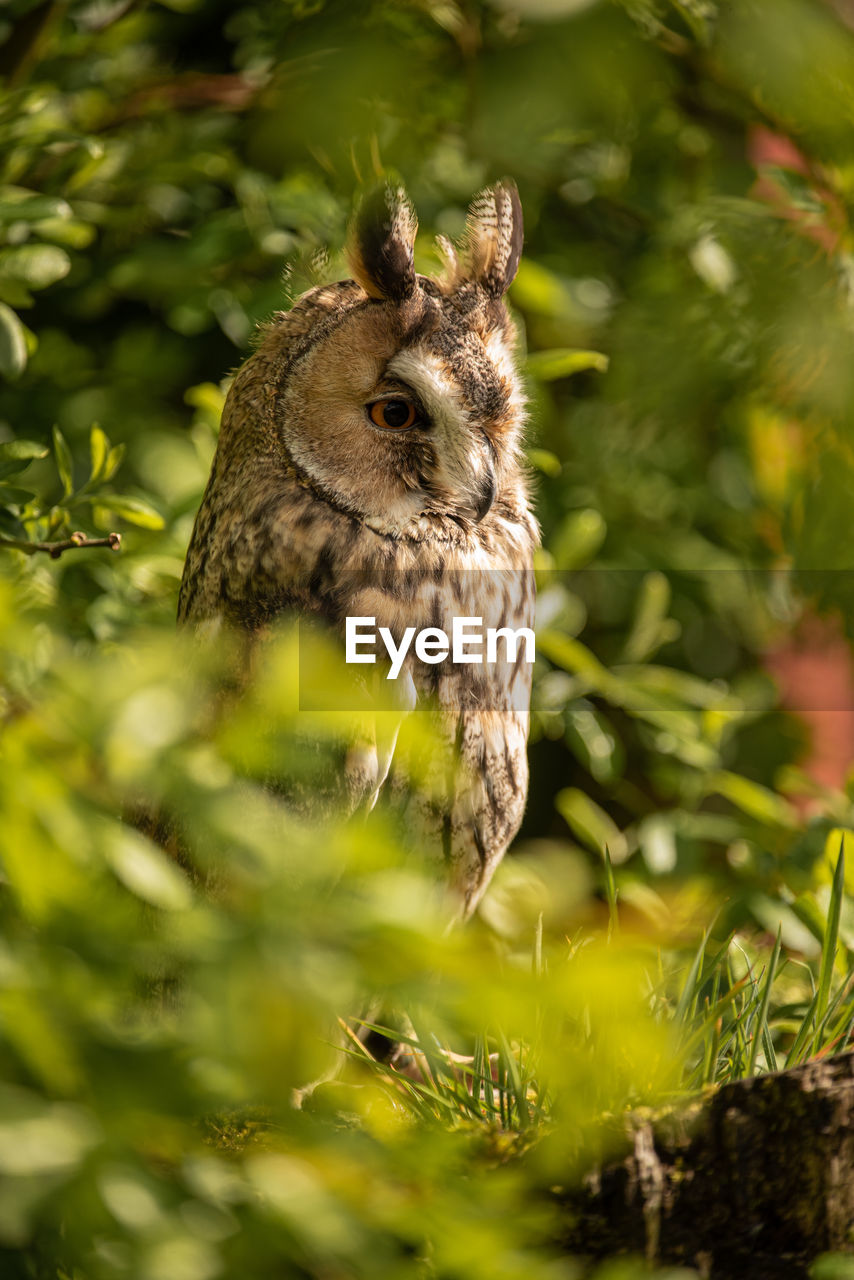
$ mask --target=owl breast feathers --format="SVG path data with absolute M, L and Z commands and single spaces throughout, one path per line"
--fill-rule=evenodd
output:
M 220 618 L 258 644 L 278 615 L 295 612 L 320 618 L 343 636 L 347 617 L 370 617 L 399 641 L 408 628 L 452 630 L 454 617 L 480 618 L 484 629 L 533 627 L 533 551 L 538 539 L 519 456 L 524 403 L 512 356 L 514 331 L 502 296 L 516 273 L 522 246 L 522 214 L 514 184 L 503 182 L 474 199 L 461 247 L 439 241 L 447 267 L 441 279 L 416 275 L 412 262 L 416 220 L 403 191 L 387 188 L 362 203 L 349 246 L 353 279 L 313 289 L 264 329 L 257 351 L 237 372 L 227 399 L 215 460 L 187 553 L 178 619 L 195 626 Z M 461 915 L 471 913 L 520 823 L 527 791 L 526 742 L 531 671 L 522 645 L 493 663 L 424 662 L 410 648 L 398 680 L 401 715 L 418 701 L 431 707 L 441 748 L 416 786 L 409 779 L 393 733 L 347 755 L 342 789 L 350 808 L 371 807 L 379 794 L 396 798 L 414 843 L 443 866 Z

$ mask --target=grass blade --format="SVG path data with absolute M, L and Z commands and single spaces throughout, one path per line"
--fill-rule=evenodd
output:
M 505 1079 L 509 1086 L 507 1100 L 507 1106 L 508 1128 L 511 1115 L 511 1101 L 515 1102 L 519 1126 L 527 1127 L 529 1123 L 529 1117 L 526 1092 L 518 1064 L 511 1047 L 503 1032 L 499 1029 L 498 1033 L 500 1057 L 505 1061 Z
M 804 1016 L 794 1042 L 787 1053 L 786 1062 L 786 1068 L 798 1065 L 803 1059 L 804 1055 L 803 1051 L 814 1022 L 818 999 L 818 991 L 813 996 Z
M 766 1025 L 763 1029 L 763 1047 L 769 1071 L 774 1073 L 779 1069 L 775 1052 L 769 1028 Z
M 781 926 L 778 927 L 775 943 L 768 965 L 766 977 L 758 1013 L 755 1022 L 748 1060 L 746 1074 L 749 1079 L 755 1074 L 758 1051 L 766 1036 L 767 1028 L 767 1017 L 772 987 L 775 976 L 780 954 L 782 942 L 781 935 Z
M 698 994 L 698 979 L 710 933 L 712 925 L 710 924 L 704 934 L 693 960 L 681 992 L 675 1013 L 675 1022 L 684 1023 L 692 1010 Z
M 840 840 L 840 849 L 834 874 L 827 919 L 823 943 L 815 1014 L 816 1028 L 812 1052 L 817 1053 L 820 1043 L 820 1028 L 827 1010 L 839 939 L 839 930 L 844 884 L 845 863 L 844 854 L 844 840 Z
M 543 912 L 539 912 L 535 934 L 532 958 L 532 971 L 536 977 L 541 977 L 544 971 L 543 956 Z
M 619 933 L 619 920 L 617 900 L 617 890 L 613 867 L 608 846 L 606 843 L 603 848 L 605 871 L 605 886 L 609 912 L 608 939 Z
M 480 1041 L 482 1045 L 482 1080 L 483 1102 L 490 1116 L 494 1116 L 497 1110 L 495 1100 L 494 1084 L 492 1074 L 492 1068 L 490 1056 L 488 1036 L 484 1034 Z
M 703 1076 L 703 1085 L 713 1085 L 716 1081 L 717 1068 L 723 1020 L 719 1015 L 714 1021 L 712 1038 L 710 1042 L 707 1060 Z

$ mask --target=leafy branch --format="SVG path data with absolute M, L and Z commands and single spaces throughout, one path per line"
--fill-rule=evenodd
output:
M 53 432 L 53 456 L 62 492 L 58 502 L 48 503 L 32 488 L 19 487 L 17 476 L 34 462 L 46 458 L 50 451 L 45 445 L 28 440 L 13 440 L 0 445 L 0 546 L 30 555 L 42 552 L 57 560 L 65 551 L 94 548 L 108 548 L 117 552 L 121 547 L 121 535 L 113 531 L 102 537 L 92 537 L 81 531 L 70 532 L 81 509 L 86 509 L 102 528 L 110 516 L 116 516 L 133 524 L 152 529 L 162 528 L 162 518 L 148 503 L 134 496 L 113 493 L 106 488 L 118 469 L 124 455 L 124 445 L 112 446 L 99 426 L 93 425 L 90 432 L 90 463 L 88 479 L 76 488 L 74 481 L 74 460 L 65 438 L 56 426 Z

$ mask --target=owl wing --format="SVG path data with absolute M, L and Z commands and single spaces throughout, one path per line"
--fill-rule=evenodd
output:
M 439 707 L 433 709 L 430 742 L 408 741 L 394 756 L 382 793 L 383 801 L 397 818 L 402 843 L 420 859 L 432 863 L 450 889 L 458 916 L 465 918 L 473 912 L 518 828 L 524 812 L 528 783 L 527 742 L 529 717 L 527 711 L 453 711 Z
M 475 909 L 522 820 L 528 788 L 527 738 L 529 715 L 520 711 L 464 712 L 460 718 L 460 765 L 448 800 L 450 817 L 450 827 L 446 856 L 451 886 L 462 902 L 463 915 L 467 916 Z

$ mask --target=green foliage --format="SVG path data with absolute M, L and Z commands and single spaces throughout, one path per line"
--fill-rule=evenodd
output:
M 835 6 L 812 0 L 725 5 L 706 0 L 287 3 L 38 4 L 14 0 L 0 18 L 0 694 L 0 938 L 0 1261 L 9 1277 L 209 1280 L 219 1275 L 573 1277 L 584 1267 L 558 1254 L 550 1188 L 572 1179 L 606 1143 L 602 1117 L 842 1048 L 850 1041 L 854 792 L 811 781 L 800 769 L 805 730 L 783 710 L 766 655 L 822 609 L 851 629 L 851 218 L 854 34 Z M 419 266 L 435 270 L 434 232 L 459 235 L 472 192 L 503 172 L 518 179 L 527 221 L 526 255 L 511 294 L 531 402 L 529 454 L 543 528 L 529 810 L 516 855 L 504 863 L 475 923 L 449 935 L 432 885 L 378 822 L 306 831 L 258 782 L 270 766 L 304 776 L 335 743 L 342 717 L 298 712 L 294 637 L 283 633 L 248 704 L 230 716 L 215 695 L 220 675 L 173 634 L 182 558 L 211 460 L 227 374 L 248 352 L 253 327 L 317 280 L 345 275 L 342 247 L 354 193 L 384 170 L 401 172 L 420 213 Z M 390 1016 L 418 1068 L 408 1075 L 373 1061 L 352 1029 Z M 91 539 L 122 532 L 121 555 L 95 546 L 41 555 L 79 530 Z M 291 1097 L 344 1059 L 345 1067 L 294 1110 Z M 166 814 L 171 859 L 140 816 Z M 815 1274 L 843 1274 L 845 1264 L 826 1257 Z
M 240 776 L 234 765 L 260 729 L 254 717 L 210 723 L 219 672 L 203 670 L 185 642 L 153 636 L 93 657 L 57 651 L 41 680 L 27 678 L 29 626 L 22 626 L 6 593 L 4 651 L 26 681 L 30 704 L 6 722 L 2 790 L 4 1077 L 8 1080 L 0 1163 L 12 1185 L 0 1221 L 7 1246 L 37 1239 L 63 1265 L 88 1275 L 169 1274 L 179 1256 L 190 1275 L 292 1268 L 295 1275 L 344 1265 L 354 1274 L 401 1273 L 429 1247 L 434 1274 L 455 1275 L 464 1262 L 479 1275 L 572 1275 L 549 1260 L 547 1185 L 576 1166 L 597 1139 L 597 1117 L 676 1086 L 668 1037 L 650 1016 L 635 948 L 590 944 L 569 954 L 552 942 L 553 961 L 532 973 L 529 959 L 477 929 L 448 933 L 432 882 L 423 870 L 400 863 L 392 837 L 378 824 L 307 831 L 264 789 Z M 337 1018 L 377 994 L 410 1013 L 427 1067 L 421 1083 L 368 1070 L 318 1086 L 303 1113 L 293 1109 L 291 1094 L 334 1063 Z M 285 763 L 304 749 L 291 636 L 282 636 L 283 651 L 269 656 L 279 695 L 263 721 Z M 120 818 L 144 798 L 183 830 L 183 868 Z M 525 1174 L 510 1157 L 545 1115 L 548 1078 L 548 1111 L 562 1114 L 552 1145 Z M 442 1046 L 470 1048 L 476 1035 L 479 1050 L 455 1087 Z M 464 1087 L 497 1052 L 495 1090 Z M 490 1176 L 472 1182 L 463 1172 L 476 1163 Z

